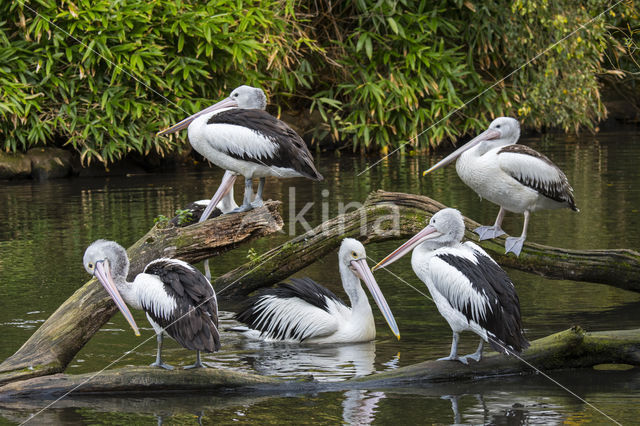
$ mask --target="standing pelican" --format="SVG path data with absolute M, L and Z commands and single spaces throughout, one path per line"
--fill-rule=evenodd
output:
M 345 238 L 342 243 L 338 253 L 340 274 L 344 288 L 351 302 L 351 308 L 347 305 L 331 291 L 308 278 L 298 279 L 291 279 L 291 283 L 283 284 L 274 289 L 269 289 L 249 299 L 241 312 L 235 316 L 238 321 L 245 323 L 249 327 L 238 330 L 245 332 L 248 337 L 265 340 L 313 343 L 338 343 L 373 341 L 376 335 L 373 313 L 365 292 L 360 284 L 360 280 L 364 281 L 394 334 L 399 340 L 400 336 L 394 317 L 367 264 L 364 246 L 357 239 Z
M 282 178 L 297 177 L 305 177 L 317 181 L 324 179 L 314 166 L 312 156 L 301 137 L 285 123 L 266 112 L 266 96 L 261 89 L 243 85 L 233 90 L 229 97 L 207 108 L 158 133 L 159 136 L 173 133 L 188 127 L 189 140 L 193 148 L 211 162 L 227 171 L 210 205 L 214 208 L 233 185 L 237 175 L 245 176 L 245 191 L 242 205 L 232 211 L 239 212 L 262 206 L 262 195 L 266 176 L 273 176 Z M 252 178 L 260 178 L 256 197 L 252 200 L 253 195 Z M 203 215 L 205 220 L 208 215 Z
M 500 206 L 499 213 L 493 226 L 482 226 L 475 229 L 481 240 L 495 238 L 504 234 L 501 225 L 506 211 L 524 214 L 523 230 L 520 237 L 507 237 L 505 245 L 506 253 L 512 252 L 518 257 L 526 238 L 529 219 L 532 212 L 543 209 L 556 209 L 566 207 L 579 212 L 574 200 L 573 190 L 565 174 L 547 157 L 528 147 L 516 144 L 520 135 L 520 127 L 518 121 L 509 117 L 499 117 L 492 122 L 488 129 L 424 172 L 425 175 L 450 163 L 457 158 L 456 169 L 460 178 L 479 195 Z
M 529 346 L 522 329 L 519 300 L 513 284 L 503 269 L 481 248 L 472 242 L 461 243 L 465 228 L 461 213 L 455 209 L 447 208 L 434 214 L 426 227 L 376 265 L 373 270 L 389 265 L 413 249 L 412 267 L 418 278 L 425 283 L 438 310 L 449 324 L 453 332 L 453 338 L 450 355 L 439 360 L 457 360 L 467 365 L 469 359 L 481 361 L 484 342 L 488 341 L 495 350 L 504 354 L 519 353 Z M 460 331 L 471 330 L 482 338 L 475 354 L 464 356 L 457 356 L 457 347 Z
M 174 369 L 162 361 L 161 354 L 164 333 L 169 335 L 185 348 L 196 351 L 196 363 L 185 368 L 205 367 L 200 358 L 200 351 L 214 352 L 220 349 L 220 338 L 218 330 L 218 311 L 215 293 L 209 281 L 196 269 L 187 263 L 176 259 L 162 258 L 154 260 L 145 267 L 144 271 L 136 276 L 133 282 L 127 282 L 126 278 L 129 270 L 129 260 L 125 249 L 114 241 L 97 240 L 86 249 L 83 260 L 86 271 L 97 278 L 110 295 L 138 336 L 138 327 L 124 301 L 135 309 L 142 309 L 156 332 L 158 345 L 156 360 L 152 365 L 168 369 Z

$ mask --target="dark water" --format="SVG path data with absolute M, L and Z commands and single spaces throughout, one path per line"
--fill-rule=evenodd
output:
M 12 354 L 54 310 L 88 278 L 81 261 L 85 247 L 96 238 L 109 238 L 128 246 L 146 232 L 159 214 L 168 216 L 191 201 L 211 197 L 222 175 L 219 169 L 121 177 L 59 180 L 42 183 L 8 182 L 0 183 L 0 360 Z M 101 424 L 165 424 L 310 422 L 331 423 L 492 423 L 499 424 L 608 422 L 605 417 L 541 375 L 452 385 L 446 384 L 404 389 L 367 389 L 314 394 L 271 396 L 241 394 L 136 397 L 66 398 L 34 419 L 36 423 Z M 567 138 L 526 139 L 522 142 L 550 156 L 566 173 L 574 187 L 580 214 L 568 210 L 534 213 L 529 230 L 529 241 L 570 248 L 640 248 L 640 167 L 640 134 L 621 133 Z M 403 340 L 397 342 L 375 308 L 379 336 L 373 343 L 322 347 L 267 344 L 247 341 L 231 332 L 223 332 L 223 351 L 204 358 L 215 367 L 289 377 L 312 375 L 319 380 L 335 381 L 448 355 L 451 331 L 428 299 L 383 270 L 375 275 L 398 321 Z M 289 219 L 313 202 L 304 217 L 311 227 L 334 215 L 351 202 L 363 202 L 370 191 L 381 189 L 426 194 L 485 224 L 493 223 L 498 207 L 482 201 L 458 179 L 452 166 L 423 179 L 418 176 L 439 158 L 395 155 L 357 177 L 373 160 L 350 157 L 321 157 L 316 161 L 326 180 L 318 184 L 296 179 L 266 182 L 265 197 L 284 201 L 285 232 L 250 245 L 258 254 L 288 239 L 290 232 L 304 233 L 304 224 L 290 225 Z M 630 329 L 640 325 L 640 295 L 596 284 L 549 280 L 510 269 L 519 294 L 528 338 L 534 339 L 578 324 L 589 330 Z M 635 423 L 640 413 L 640 373 L 637 368 L 624 372 L 582 370 L 552 374 L 555 379 L 621 423 Z M 145 328 L 138 339 L 118 313 L 72 361 L 68 373 L 98 371 L 136 346 L 140 346 L 111 367 L 149 364 L 155 355 L 155 338 L 142 313 L 135 311 L 136 321 Z M 297 274 L 310 276 L 342 295 L 334 253 Z M 0 422 L 21 422 L 48 403 L 38 401 L 0 402 Z M 212 272 L 215 277 L 247 261 L 248 245 L 213 260 Z M 178 366 L 192 363 L 193 354 L 171 341 L 165 345 L 165 361 Z M 392 266 L 392 271 L 422 292 L 427 288 L 412 274 L 408 258 Z M 399 245 L 400 241 L 367 246 L 368 256 L 377 261 Z M 503 226 L 508 233 L 519 235 L 523 217 L 509 214 Z M 460 353 L 474 351 L 478 341 L 473 334 L 462 334 Z M 233 325 L 231 306 L 223 306 L 222 328 Z

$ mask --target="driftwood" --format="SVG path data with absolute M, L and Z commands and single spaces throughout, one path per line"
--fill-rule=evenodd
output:
M 369 196 L 362 208 L 334 218 L 264 254 L 215 280 L 214 285 L 221 297 L 242 297 L 259 288 L 275 284 L 307 266 L 338 247 L 343 237 L 357 238 L 365 243 L 379 242 L 392 239 L 407 239 L 423 228 L 430 217 L 446 206 L 425 196 L 381 191 L 376 191 Z M 478 242 L 501 265 L 556 279 L 565 279 L 605 284 L 632 291 L 640 292 L 640 253 L 626 249 L 604 250 L 570 250 L 526 242 L 519 257 L 503 254 L 506 235 L 494 240 Z M 466 238 L 477 242 L 477 235 L 471 231 L 481 225 L 465 217 Z
M 112 300 L 95 279 L 91 279 L 60 306 L 16 353 L 0 364 L 0 384 L 22 379 L 61 372 L 86 343 L 111 317 L 117 310 Z M 192 263 L 217 255 L 234 248 L 239 244 L 281 230 L 283 223 L 279 211 L 280 202 L 268 201 L 264 207 L 240 214 L 221 216 L 202 223 L 184 227 L 164 227 L 155 226 L 144 236 L 127 250 L 131 263 L 129 275 L 130 279 L 141 272 L 148 262 L 159 257 L 174 257 Z
M 494 378 L 507 376 L 535 374 L 532 365 L 546 373 L 558 370 L 593 367 L 600 364 L 611 363 L 640 365 L 640 329 L 619 331 L 586 332 L 577 327 L 531 342 L 531 347 L 520 356 L 525 361 L 491 352 L 480 362 L 465 366 L 457 362 L 429 361 L 339 382 L 319 382 L 312 379 L 286 380 L 249 373 L 210 369 L 168 371 L 149 367 L 125 368 L 105 371 L 94 377 L 95 373 L 77 375 L 59 374 L 36 378 L 8 384 L 0 388 L 0 401 L 28 397 L 56 397 L 74 389 L 74 395 L 79 396 L 95 394 L 128 392 L 144 394 L 151 392 L 240 392 L 244 394 L 256 392 L 262 395 L 298 392 L 315 392 L 354 389 L 368 389 L 396 387 L 417 384 L 472 381 L 481 378 Z
M 214 283 L 221 297 L 229 297 L 246 295 L 258 288 L 277 283 L 338 247 L 343 237 L 355 237 L 367 243 L 395 239 L 406 239 L 422 229 L 430 216 L 445 206 L 424 196 L 379 191 L 371 194 L 362 208 L 330 220 L 311 231 L 269 251 L 239 268 L 218 278 Z M 101 287 L 92 280 L 70 297 L 34 334 L 15 354 L 0 364 L 0 384 L 61 372 L 80 349 L 111 316 L 116 308 Z M 265 207 L 243 214 L 225 216 L 180 229 L 160 229 L 155 227 L 128 250 L 132 261 L 131 275 L 138 273 L 146 262 L 159 256 L 172 256 L 195 262 L 232 248 L 237 244 L 282 229 L 282 220 L 277 212 L 277 203 L 269 202 Z M 501 264 L 550 277 L 588 281 L 612 285 L 634 291 L 640 291 L 640 254 L 630 250 L 601 250 L 579 251 L 548 247 L 526 242 L 520 258 L 503 255 L 504 238 L 480 243 Z M 488 360 L 480 365 L 490 365 L 502 374 L 515 374 L 516 369 L 509 373 L 509 362 L 500 356 L 494 361 Z M 479 225 L 466 218 L 467 238 L 476 240 L 470 230 Z M 157 374 L 156 370 L 143 369 L 144 383 L 153 381 L 147 375 Z M 237 377 L 232 373 L 215 373 L 225 376 L 225 386 L 231 386 L 228 377 Z M 407 377 L 420 377 L 417 370 L 406 367 L 411 373 Z M 381 376 L 386 380 L 401 381 L 406 378 Z M 169 380 L 167 386 L 181 386 Z M 600 362 L 611 362 L 615 357 L 604 359 Z M 414 368 L 421 369 L 432 365 L 419 365 Z M 221 380 L 209 377 L 215 385 Z M 559 358 L 571 365 L 570 358 Z M 451 377 L 452 372 L 445 372 L 443 377 Z M 631 352 L 637 355 L 637 345 Z M 162 375 L 163 380 L 174 376 Z M 43 387 L 48 379 L 41 379 Z M 176 376 L 189 373 L 175 372 Z M 390 374 L 406 370 L 400 369 Z

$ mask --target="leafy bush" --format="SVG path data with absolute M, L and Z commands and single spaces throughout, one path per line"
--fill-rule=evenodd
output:
M 604 48 L 611 39 L 607 34 L 603 18 L 588 22 L 610 5 L 605 1 L 593 0 L 587 3 L 552 0 L 541 2 L 516 1 L 512 3 L 459 0 L 434 2 L 415 0 L 359 0 L 341 3 L 341 9 L 331 9 L 333 22 L 318 25 L 322 28 L 337 28 L 329 40 L 318 36 L 318 43 L 335 56 L 335 61 L 341 65 L 323 82 L 325 87 L 314 96 L 314 105 L 330 122 L 334 139 L 350 137 L 354 148 L 398 146 L 409 141 L 409 147 L 438 145 L 443 141 L 483 128 L 491 119 L 501 115 L 517 116 L 528 127 L 554 126 L 569 130 L 584 126 L 591 127 L 603 117 L 605 110 L 599 99 L 598 82 Z M 584 23 L 586 27 L 519 70 L 536 55 Z M 317 16 L 326 16 L 328 11 L 318 11 Z M 505 82 L 492 86 L 504 77 Z
M 186 139 L 155 138 L 155 132 L 223 97 L 239 84 L 259 85 L 271 94 L 273 103 L 318 110 L 329 125 L 321 129 L 339 143 L 360 151 L 393 148 L 410 141 L 409 147 L 432 147 L 483 127 L 497 115 L 514 115 L 529 127 L 555 126 L 568 131 L 582 126 L 593 127 L 606 113 L 599 97 L 598 77 L 607 67 L 620 63 L 625 47 L 616 37 L 637 42 L 637 32 L 616 32 L 606 27 L 603 16 L 589 22 L 610 5 L 604 0 L 573 2 L 566 0 L 484 2 L 477 0 L 369 0 L 300 2 L 292 0 L 213 0 L 203 4 L 196 1 L 87 0 L 65 1 L 40 0 L 36 3 L 0 2 L 0 71 L 0 139 L 5 150 L 23 150 L 35 144 L 65 144 L 77 149 L 84 161 L 112 162 L 131 151 L 164 153 L 181 147 Z M 632 1 L 617 16 L 617 26 L 638 21 Z M 585 27 L 525 67 L 518 69 L 553 44 L 581 25 Z M 626 60 L 629 70 L 635 63 Z
M 56 142 L 73 146 L 87 163 L 93 159 L 108 163 L 133 150 L 144 154 L 154 149 L 162 153 L 180 146 L 171 139 L 154 137 L 157 131 L 226 95 L 239 84 L 256 84 L 272 90 L 293 91 L 298 84 L 307 84 L 309 70 L 301 56 L 315 48 L 293 17 L 293 1 L 262 0 L 247 1 L 219 0 L 203 4 L 199 2 L 130 0 L 115 2 L 105 0 L 70 2 L 40 0 L 36 3 L 0 2 L 0 16 L 6 17 L 0 24 L 0 136 L 5 150 L 23 150 L 32 145 Z

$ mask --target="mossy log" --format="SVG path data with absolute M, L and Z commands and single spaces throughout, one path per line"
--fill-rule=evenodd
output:
M 91 279 L 66 300 L 42 325 L 15 354 L 5 360 L 0 366 L 0 384 L 22 379 L 61 372 L 86 343 L 111 317 L 117 310 L 116 306 L 103 288 L 95 279 Z M 234 248 L 239 244 L 280 230 L 284 224 L 279 213 L 280 202 L 269 201 L 262 207 L 246 213 L 220 216 L 201 223 L 183 227 L 167 227 L 155 226 L 127 250 L 131 262 L 129 276 L 130 280 L 141 271 L 148 262 L 159 257 L 173 257 L 192 263 L 217 255 Z M 77 262 L 81 266 L 81 258 Z
M 535 374 L 536 370 L 532 366 L 546 373 L 551 371 L 591 367 L 601 364 L 617 363 L 640 366 L 640 329 L 597 332 L 586 332 L 577 326 L 567 330 L 533 341 L 530 348 L 521 355 L 522 360 L 495 353 L 488 353 L 482 361 L 465 366 L 457 362 L 443 361 L 427 361 L 412 365 L 339 382 L 319 382 L 312 379 L 288 380 L 236 371 L 209 369 L 167 371 L 162 369 L 147 367 L 124 368 L 104 371 L 94 377 L 95 373 L 77 375 L 59 374 L 36 378 L 8 384 L 0 388 L 0 400 L 42 396 L 55 397 L 72 390 L 75 396 L 94 394 L 130 392 L 144 394 L 151 392 L 228 392 L 233 391 L 245 393 L 256 392 L 263 395 L 299 392 L 311 392 L 332 391 L 360 388 L 373 389 L 432 383 L 460 382 L 517 375 Z
M 367 243 L 396 239 L 407 239 L 423 228 L 432 215 L 446 206 L 426 196 L 382 191 L 370 193 L 362 208 L 336 217 L 264 254 L 215 280 L 214 285 L 221 297 L 242 297 L 259 288 L 276 284 L 337 248 L 344 237 L 353 237 Z M 478 242 L 501 265 L 556 279 L 565 279 L 605 284 L 632 291 L 640 292 L 640 253 L 626 249 L 600 250 L 570 250 L 526 242 L 519 257 L 504 254 L 505 239 L 508 234 L 496 239 Z M 477 235 L 471 231 L 481 225 L 465 217 L 466 238 L 477 242 Z

